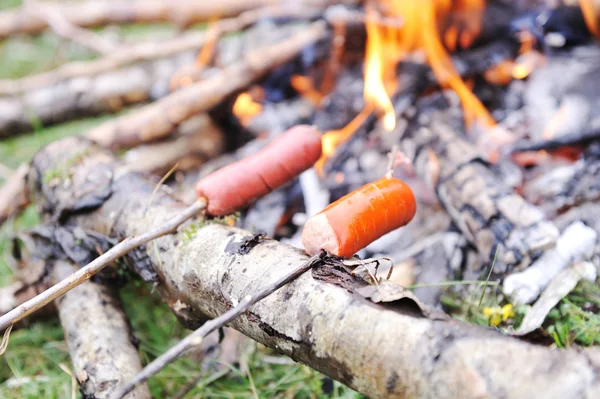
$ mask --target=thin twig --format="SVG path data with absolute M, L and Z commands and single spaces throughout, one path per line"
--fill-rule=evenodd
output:
M 172 219 L 159 226 L 158 226 L 147 232 L 137 236 L 128 237 L 84 267 L 40 294 L 0 317 L 0 331 L 16 323 L 57 298 L 86 281 L 103 269 L 107 265 L 136 248 L 154 239 L 175 231 L 178 226 L 190 218 L 196 215 L 206 207 L 207 203 L 205 199 L 201 198 L 178 215 Z
M 218 317 L 207 322 L 203 326 L 196 330 L 155 360 L 148 365 L 130 381 L 115 391 L 111 399 L 119 399 L 123 397 L 133 390 L 138 385 L 146 381 L 157 373 L 188 350 L 195 346 L 200 345 L 204 337 L 219 328 L 224 326 L 231 321 L 245 312 L 253 305 L 295 279 L 314 266 L 327 254 L 323 251 L 311 257 L 305 262 L 276 281 L 267 286 L 254 296 L 248 295 L 241 300 L 238 305 L 230 309 Z
M 481 295 L 477 306 L 477 310 L 479 309 L 481 305 L 488 285 L 489 285 L 489 281 L 495 265 L 497 258 L 500 246 L 498 243 L 495 253 L 493 261 L 483 287 Z
M 114 43 L 95 33 L 86 29 L 80 27 L 73 24 L 52 6 L 45 6 L 35 2 L 28 2 L 28 8 L 34 9 L 38 9 L 36 13 L 45 20 L 54 33 L 63 38 L 77 43 L 100 54 L 108 54 L 114 51 L 117 47 Z

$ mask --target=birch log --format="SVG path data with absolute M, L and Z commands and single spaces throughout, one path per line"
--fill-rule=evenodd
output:
M 433 317 L 410 300 L 375 304 L 358 295 L 347 282 L 352 280 L 343 273 L 331 274 L 332 267 L 322 266 L 303 276 L 257 304 L 248 312 L 230 324 L 240 332 L 371 397 L 402 398 L 461 398 L 600 397 L 600 350 L 557 350 L 529 344 L 493 331 L 456 322 L 444 317 Z M 192 220 L 173 235 L 160 238 L 146 248 L 143 261 L 151 263 L 159 275 L 158 290 L 187 325 L 195 328 L 207 317 L 217 317 L 246 295 L 273 281 L 308 258 L 304 251 L 267 239 L 261 239 L 246 231 L 213 223 L 201 225 L 198 220 Z M 185 207 L 161 190 L 155 194 L 149 212 L 144 212 L 154 187 L 135 173 L 122 173 L 111 154 L 80 138 L 69 138 L 49 145 L 35 156 L 29 180 L 37 196 L 38 203 L 49 217 L 62 220 L 66 225 L 82 227 L 117 238 L 140 232 L 175 216 Z M 43 175 L 73 159 L 63 181 L 48 185 Z
M 132 341 L 132 336 L 126 316 L 121 307 L 115 291 L 98 283 L 89 282 L 72 290 L 56 301 L 60 319 L 65 335 L 73 365 L 73 369 L 84 398 L 108 399 L 115 389 L 141 371 L 142 367 L 137 351 Z M 67 277 L 78 268 L 69 261 L 54 261 L 52 276 L 54 284 Z M 147 384 L 142 384 L 125 398 L 130 399 L 151 399 Z

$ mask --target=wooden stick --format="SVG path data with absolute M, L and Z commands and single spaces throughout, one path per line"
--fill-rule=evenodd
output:
M 35 13 L 45 20 L 54 33 L 63 38 L 75 42 L 100 54 L 108 54 L 112 52 L 117 48 L 116 44 L 93 32 L 74 25 L 67 19 L 54 7 L 41 4 L 36 1 L 27 1 L 26 6 L 30 11 L 27 12 Z
M 126 238 L 122 241 L 87 265 L 42 293 L 0 317 L 0 331 L 5 329 L 38 310 L 57 298 L 63 295 L 67 292 L 88 280 L 112 262 L 136 248 L 156 238 L 173 232 L 181 224 L 190 218 L 196 215 L 206 207 L 206 200 L 200 199 L 186 209 L 177 216 L 165 223 L 145 233 L 135 236 L 131 236 Z
M 178 125 L 192 116 L 209 110 L 231 94 L 246 87 L 272 69 L 293 59 L 307 46 L 327 36 L 326 26 L 321 21 L 312 24 L 306 29 L 279 43 L 254 50 L 247 53 L 243 59 L 219 72 L 209 79 L 192 84 L 134 112 L 103 124 L 88 132 L 87 137 L 106 147 L 119 148 L 131 146 L 165 137 Z
M 119 0 L 110 0 L 101 2 L 87 1 L 68 4 L 60 3 L 46 3 L 47 7 L 51 7 L 72 25 L 83 27 L 92 27 L 118 23 L 172 22 L 182 27 L 195 23 L 208 21 L 215 18 L 221 18 L 236 15 L 244 11 L 269 4 L 273 0 L 224 0 L 216 2 L 177 0 L 136 0 L 124 2 Z M 0 38 L 4 38 L 16 33 L 39 33 L 48 28 L 49 24 L 48 20 L 25 6 L 17 9 L 0 12 Z
M 141 62 L 173 57 L 174 55 L 200 49 L 206 39 L 206 32 L 189 32 L 173 39 L 124 45 L 103 57 L 95 60 L 70 62 L 50 71 L 24 77 L 20 79 L 0 79 L 0 95 L 18 95 L 34 90 L 62 84 L 66 85 L 71 79 L 82 78 L 90 79 L 102 74 L 113 71 L 122 67 Z
M 111 399 L 120 399 L 153 376 L 192 347 L 200 345 L 204 337 L 219 328 L 223 327 L 228 323 L 245 312 L 253 305 L 263 299 L 309 270 L 319 262 L 326 255 L 324 251 L 315 255 L 299 266 L 265 287 L 255 295 L 248 295 L 243 298 L 240 303 L 218 317 L 207 322 L 203 326 L 196 330 L 149 364 L 139 373 L 114 393 Z
M 129 322 L 120 304 L 116 290 L 99 283 L 91 282 L 74 289 L 55 301 L 73 365 L 73 371 L 83 396 L 104 399 L 108 398 L 121 385 L 141 371 L 142 367 L 137 350 L 132 342 Z M 51 263 L 52 271 L 52 279 L 58 282 L 72 274 L 78 268 L 69 261 L 55 261 Z M 140 384 L 128 399 L 150 399 L 151 395 L 146 384 Z

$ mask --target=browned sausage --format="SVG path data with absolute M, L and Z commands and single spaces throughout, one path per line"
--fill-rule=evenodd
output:
M 380 237 L 408 223 L 414 217 L 416 210 L 416 200 L 412 191 L 405 183 L 398 179 L 385 177 L 375 182 L 365 185 L 331 204 L 322 211 L 308 219 L 304 227 L 302 238 L 302 242 L 308 254 L 316 254 L 322 249 L 337 256 L 350 257 L 354 254 Z
M 312 167 L 322 154 L 321 133 L 313 127 L 302 125 L 290 129 L 259 152 L 216 171 L 200 180 L 196 185 L 196 193 L 199 198 L 204 197 L 208 200 L 207 213 L 214 216 L 220 216 L 229 214 L 248 205 L 255 200 L 265 195 L 295 178 L 304 171 Z

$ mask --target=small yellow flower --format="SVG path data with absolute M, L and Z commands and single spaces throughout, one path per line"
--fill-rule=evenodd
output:
M 483 308 L 482 312 L 484 316 L 488 317 L 490 325 L 494 326 L 498 326 L 502 321 L 505 321 L 510 318 L 515 316 L 512 304 L 507 304 L 501 307 L 497 306 L 493 307 L 487 307 Z
M 489 318 L 490 317 L 495 313 L 495 309 L 497 308 L 485 307 L 483 310 L 483 314 L 487 317 Z
M 501 309 L 502 320 L 505 321 L 509 318 L 511 318 L 515 316 L 515 313 L 514 313 L 512 304 L 505 304 Z

